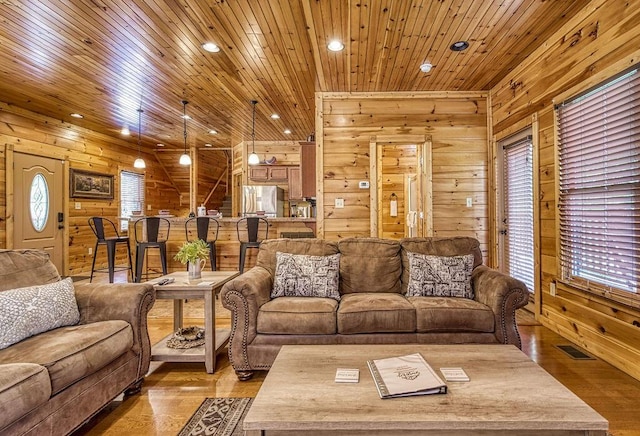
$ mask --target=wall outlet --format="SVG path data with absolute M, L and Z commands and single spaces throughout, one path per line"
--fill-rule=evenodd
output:
M 335 208 L 344 208 L 344 199 L 340 198 L 336 198 L 335 201 Z
M 367 189 L 371 186 L 370 185 L 369 181 L 360 181 L 359 184 L 359 188 L 362 189 Z
M 79 202 L 75 202 L 75 205 L 74 203 L 75 210 L 80 210 L 81 208 L 81 203 Z
M 473 204 L 472 199 L 471 197 L 467 197 L 466 200 L 466 207 L 471 208 Z
M 93 249 L 94 248 L 90 247 L 88 249 L 88 253 L 90 256 L 93 252 Z
M 552 296 L 556 296 L 556 284 L 555 282 L 551 282 L 550 285 L 550 295 Z

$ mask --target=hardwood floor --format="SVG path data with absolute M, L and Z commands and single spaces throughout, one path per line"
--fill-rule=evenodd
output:
M 225 350 L 218 356 L 217 371 L 213 374 L 206 374 L 203 364 L 185 364 L 152 362 L 141 393 L 138 395 L 115 401 L 74 435 L 176 435 L 206 397 L 248 397 L 255 396 L 267 372 L 259 372 L 249 382 L 239 382 L 229 363 Z M 542 367 L 607 419 L 610 424 L 610 434 L 614 436 L 640 435 L 640 416 L 638 402 L 640 398 L 640 382 L 599 359 L 589 360 L 574 360 L 555 346 L 571 343 L 543 326 L 525 325 L 520 327 L 523 344 L 523 351 Z M 154 308 L 154 316 L 149 316 L 150 342 L 154 343 L 172 331 L 172 319 L 164 316 L 166 312 L 163 307 Z M 201 325 L 201 318 L 187 318 L 184 325 Z M 228 327 L 230 321 L 227 317 L 217 319 L 217 327 Z M 194 317 L 200 309 L 194 303 L 194 309 L 185 313 Z

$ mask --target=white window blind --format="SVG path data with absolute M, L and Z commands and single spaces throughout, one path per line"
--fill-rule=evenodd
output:
M 122 171 L 120 179 L 120 211 L 121 217 L 126 217 L 128 218 L 132 216 L 131 211 L 144 211 L 145 199 L 144 175 L 132 172 Z M 120 226 L 122 231 L 126 231 L 128 227 L 127 221 L 122 220 Z
M 504 223 L 506 228 L 504 247 L 504 266 L 508 274 L 523 281 L 531 293 L 534 289 L 534 240 L 533 229 L 534 225 L 533 180 L 533 148 L 531 137 L 528 136 L 515 142 L 503 146 Z
M 640 239 L 640 76 L 637 69 L 626 73 L 562 105 L 557 108 L 559 142 L 559 225 L 561 278 L 584 288 L 615 293 L 620 290 L 637 294 L 639 282 Z

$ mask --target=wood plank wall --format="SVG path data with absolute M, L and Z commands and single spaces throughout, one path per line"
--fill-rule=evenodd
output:
M 60 273 L 67 275 L 85 275 L 90 271 L 92 258 L 87 251 L 95 246 L 95 238 L 88 224 L 88 218 L 92 216 L 103 216 L 115 221 L 119 213 L 119 174 L 121 170 L 140 171 L 133 168 L 133 161 L 137 153 L 137 146 L 134 141 L 128 142 L 120 138 L 103 135 L 79 126 L 26 111 L 0 102 L 0 248 L 8 247 L 8 237 L 5 218 L 13 212 L 7 209 L 6 176 L 5 166 L 7 150 L 56 158 L 67 161 L 67 167 L 115 175 L 115 200 L 71 199 L 66 212 L 69 238 L 68 247 L 67 271 Z M 170 209 L 173 213 L 188 214 L 189 192 L 183 193 L 183 199 L 168 175 L 173 172 L 172 167 L 160 163 L 156 155 L 142 151 L 145 162 L 146 202 L 151 208 L 146 214 L 156 214 L 159 209 Z M 216 180 L 226 165 L 226 158 L 217 159 L 216 155 L 225 156 L 223 151 L 207 152 L 200 165 L 201 169 L 210 173 L 210 179 Z M 97 260 L 97 266 L 106 268 L 106 254 L 103 246 Z M 118 253 L 117 263 L 124 264 L 126 256 L 123 250 Z M 75 202 L 81 203 L 81 209 L 75 210 Z
M 556 203 L 556 185 L 554 113 L 553 103 L 562 101 L 611 77 L 638 62 L 640 53 L 637 42 L 640 37 L 640 10 L 634 2 L 619 0 L 594 0 L 589 3 L 571 22 L 548 40 L 491 91 L 491 113 L 494 133 L 498 137 L 527 125 L 538 125 L 537 137 L 539 162 L 539 186 L 540 232 L 536 237 L 538 242 L 541 286 L 541 311 L 538 315 L 543 324 L 636 378 L 640 379 L 640 298 L 629 304 L 621 304 L 606 298 L 558 284 L 556 297 L 550 294 L 550 284 L 558 278 Z
M 6 241 L 7 237 L 6 230 L 7 204 L 6 179 L 6 145 L 3 140 L 0 144 L 0 247 L 6 247 Z
M 488 230 L 489 208 L 487 199 L 488 181 L 488 166 L 487 99 L 484 93 L 455 93 L 416 92 L 407 93 L 319 93 L 320 104 L 317 139 L 322 154 L 318 160 L 323 163 L 321 170 L 322 210 L 318 210 L 319 228 L 326 239 L 337 239 L 349 237 L 366 237 L 371 235 L 370 204 L 370 193 L 368 189 L 359 189 L 358 182 L 376 177 L 370 171 L 369 145 L 371 137 L 377 135 L 429 135 L 432 139 L 433 211 L 426 211 L 433 214 L 434 236 L 446 236 L 463 235 L 476 237 L 481 243 L 484 254 L 488 254 L 489 236 Z M 334 204 L 336 198 L 345 199 L 344 209 L 335 209 Z M 466 197 L 472 197 L 474 206 L 466 208 Z

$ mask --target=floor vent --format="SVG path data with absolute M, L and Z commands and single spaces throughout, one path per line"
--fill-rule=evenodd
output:
M 580 360 L 595 360 L 595 358 L 587 354 L 578 348 L 573 345 L 556 345 L 556 347 L 563 351 L 573 359 Z

